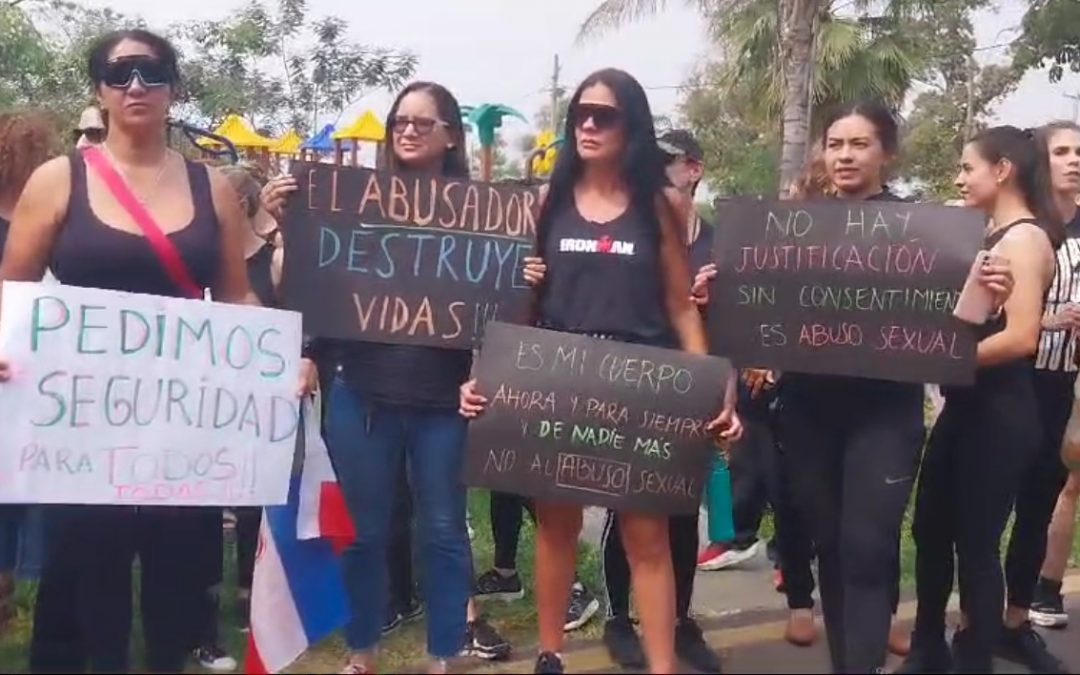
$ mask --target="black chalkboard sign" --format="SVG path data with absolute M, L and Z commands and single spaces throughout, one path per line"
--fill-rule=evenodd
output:
M 961 289 L 983 240 L 985 217 L 976 211 L 962 208 L 893 202 L 786 202 L 739 200 L 726 203 L 718 210 L 714 252 L 719 271 L 710 293 L 709 330 L 713 352 L 733 358 L 737 363 L 797 372 L 862 376 L 899 381 L 968 385 L 974 379 L 976 339 L 971 327 L 951 316 Z
M 292 167 L 300 187 L 287 206 L 284 230 L 286 249 L 282 292 L 286 307 L 303 312 L 305 332 L 311 336 L 456 348 L 473 348 L 488 320 L 521 321 L 529 304 L 529 291 L 522 276 L 523 260 L 533 248 L 538 197 L 535 188 L 479 183 L 430 175 L 399 175 L 365 169 L 299 162 Z
M 654 513 L 694 513 L 698 508 L 704 484 L 716 449 L 705 427 L 720 409 L 731 364 L 724 359 L 493 322 L 488 327 L 476 369 L 480 391 L 489 399 L 489 408 L 469 426 L 465 467 L 466 484 L 543 499 Z

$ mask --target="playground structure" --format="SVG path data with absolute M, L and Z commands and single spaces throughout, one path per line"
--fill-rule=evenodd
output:
M 230 114 L 211 132 L 181 122 L 170 121 L 171 128 L 180 131 L 207 161 L 237 162 L 243 160 L 254 163 L 264 170 L 278 172 L 287 171 L 290 163 L 296 160 L 329 163 L 345 166 L 361 166 L 359 151 L 362 143 L 375 144 L 375 168 L 381 168 L 382 146 L 387 140 L 387 129 L 372 110 L 362 112 L 351 124 L 339 129 L 330 123 L 305 140 L 292 128 L 278 138 L 271 138 L 260 133 L 239 114 Z M 466 130 L 480 145 L 480 180 L 491 181 L 498 132 L 507 118 L 528 122 L 523 115 L 511 107 L 499 104 L 483 104 L 475 106 L 462 106 L 462 121 Z M 538 136 L 534 149 L 526 160 L 526 180 L 532 182 L 538 177 L 550 175 L 561 138 L 556 138 L 553 132 L 543 132 Z

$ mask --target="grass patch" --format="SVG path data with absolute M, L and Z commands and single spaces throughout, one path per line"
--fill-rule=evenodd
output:
M 535 553 L 535 531 L 530 519 L 525 516 L 519 547 L 519 569 L 526 592 L 525 599 L 511 603 L 493 601 L 481 604 L 480 610 L 496 628 L 519 649 L 530 649 L 537 641 L 535 604 L 533 588 Z M 18 615 L 0 639 L 0 673 L 27 673 L 36 582 L 21 582 L 17 587 L 16 602 Z M 235 545 L 231 532 L 227 532 L 225 580 L 220 611 L 220 634 L 223 647 L 242 664 L 248 636 L 240 631 L 241 618 L 235 611 Z M 399 672 L 426 659 L 426 636 L 423 620 L 402 628 L 381 643 L 380 668 L 381 672 Z M 488 492 L 475 490 L 469 493 L 470 520 L 475 533 L 473 545 L 477 575 L 491 567 L 493 554 Z M 339 634 L 307 653 L 288 672 L 337 672 L 344 661 L 347 650 Z M 600 593 L 601 561 L 599 550 L 582 545 L 579 551 L 579 569 L 582 580 L 595 593 Z M 133 669 L 141 669 L 143 648 L 136 590 L 136 611 L 132 637 Z M 601 622 L 595 618 L 588 626 L 573 635 L 574 639 L 594 639 L 601 634 Z M 186 672 L 204 672 L 192 662 Z M 416 569 L 418 579 L 422 570 Z M 133 587 L 138 588 L 137 577 Z

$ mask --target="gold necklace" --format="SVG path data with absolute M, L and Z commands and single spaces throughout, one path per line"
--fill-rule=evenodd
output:
M 146 207 L 146 200 L 140 192 L 135 189 L 135 186 L 128 171 L 123 164 L 119 162 L 106 143 L 102 143 L 101 146 L 113 165 L 119 170 L 136 198 Z M 146 192 L 151 193 L 155 190 L 163 177 L 168 167 L 168 163 L 169 155 L 167 149 L 166 153 L 161 165 L 153 181 Z

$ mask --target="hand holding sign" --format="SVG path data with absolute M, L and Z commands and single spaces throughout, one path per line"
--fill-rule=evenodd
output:
M 295 177 L 291 175 L 282 175 L 274 178 L 267 182 L 263 188 L 260 195 L 263 208 L 276 220 L 280 223 L 283 218 L 284 210 L 289 197 L 299 188 Z
M 979 282 L 990 290 L 995 296 L 995 307 L 1001 308 L 1011 295 L 1014 285 L 1014 278 L 1012 273 L 1010 260 L 1002 256 L 991 256 L 986 263 L 980 268 L 979 277 Z
M 735 439 L 741 434 L 741 424 L 731 405 L 726 405 L 718 418 L 709 420 L 718 408 L 731 373 L 730 364 L 723 359 L 566 333 L 495 323 L 489 326 L 476 367 L 478 381 L 469 381 L 460 389 L 460 413 L 471 419 L 466 452 L 465 482 L 469 484 L 554 501 L 567 501 L 654 513 L 692 513 L 697 509 L 704 481 L 715 452 L 714 435 Z
M 526 257 L 523 259 L 524 265 L 524 269 L 523 273 L 526 281 L 531 287 L 537 287 L 542 284 L 546 273 L 546 265 L 541 257 Z

